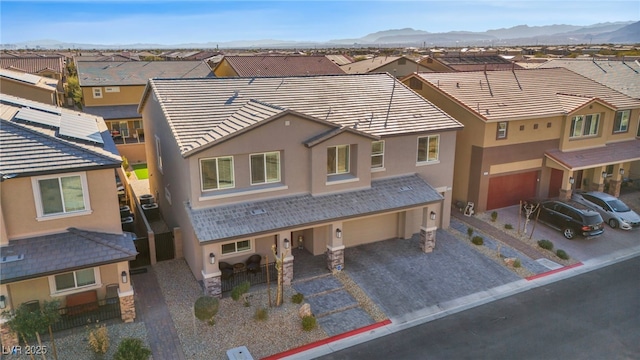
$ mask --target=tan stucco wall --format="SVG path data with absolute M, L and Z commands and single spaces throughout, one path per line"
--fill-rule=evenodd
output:
M 640 116 L 640 109 L 632 109 L 630 116 L 629 127 L 629 131 L 621 133 L 613 133 L 613 128 L 615 117 L 615 111 L 598 103 L 594 103 L 566 116 L 566 118 L 561 139 L 560 149 L 564 151 L 568 151 L 601 146 L 609 142 L 630 140 L 635 138 L 637 128 L 633 127 L 639 123 L 635 120 Z M 569 138 L 572 118 L 577 115 L 587 115 L 600 113 L 600 123 L 597 136 Z
M 101 86 L 82 86 L 83 101 L 85 106 L 125 105 L 139 104 L 146 85 L 137 85 L 119 86 L 115 85 Z M 93 88 L 95 88 L 98 87 L 102 89 L 102 98 L 93 98 Z M 120 91 L 118 92 L 106 92 L 105 87 L 119 87 Z
M 58 105 L 58 98 L 56 89 L 52 87 L 53 88 L 48 89 L 12 81 L 4 79 L 0 79 L 0 88 L 3 94 L 11 95 L 35 101 L 53 105 Z
M 116 145 L 116 147 L 121 156 L 126 157 L 130 164 L 146 163 L 146 149 L 144 141 L 143 143 L 119 144 Z
M 238 76 L 237 72 L 229 65 L 228 60 L 227 60 L 223 58 L 223 59 L 218 65 L 215 69 L 214 74 L 218 77 L 234 77 Z
M 3 212 L 9 239 L 27 237 L 43 234 L 62 232 L 71 226 L 94 231 L 101 231 L 111 233 L 121 233 L 121 224 L 119 214 L 119 208 L 114 171 L 113 169 L 86 171 L 91 211 L 88 215 L 73 216 L 56 219 L 38 221 L 35 201 L 31 178 L 16 178 L 7 180 L 2 183 L 0 194 L 3 206 Z M 8 208 L 3 204 L 9 204 Z
M 388 214 L 370 217 L 349 221 L 343 222 L 343 242 L 346 247 L 350 247 L 398 237 L 398 213 Z
M 400 65 L 397 60 L 393 62 L 376 69 L 372 72 L 386 72 L 398 78 L 401 78 L 415 72 L 427 72 L 431 70 L 417 63 L 412 62 L 407 59 L 405 65 Z

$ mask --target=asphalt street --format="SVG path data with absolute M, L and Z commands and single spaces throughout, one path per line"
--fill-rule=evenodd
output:
M 573 277 L 529 290 L 512 296 L 395 333 L 330 354 L 319 359 L 575 359 L 638 359 L 640 355 L 640 284 L 638 277 L 640 270 L 640 256 L 619 263 Z

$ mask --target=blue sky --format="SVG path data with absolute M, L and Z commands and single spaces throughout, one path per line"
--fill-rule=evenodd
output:
M 143 0 L 79 1 L 0 1 L 0 41 L 6 43 L 48 39 L 78 43 L 111 44 L 156 43 L 166 45 L 184 43 L 224 42 L 228 41 L 268 39 L 303 41 L 325 41 L 333 39 L 358 38 L 374 32 L 391 29 L 410 28 L 432 32 L 463 31 L 483 31 L 522 25 L 537 26 L 557 24 L 589 25 L 601 22 L 636 21 L 640 20 L 640 0 L 610 1 L 596 0 L 560 1 L 510 1 L 504 0 L 482 1 L 418 1 L 348 1 L 147 1 Z

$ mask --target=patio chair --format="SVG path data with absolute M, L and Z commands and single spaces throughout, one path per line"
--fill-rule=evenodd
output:
M 219 262 L 219 268 L 222 274 L 221 277 L 222 280 L 227 280 L 233 277 L 234 272 L 233 267 L 231 264 L 224 262 Z
M 257 273 L 261 271 L 260 265 L 262 256 L 258 254 L 255 254 L 251 256 L 246 260 L 246 265 L 247 271 L 254 274 Z

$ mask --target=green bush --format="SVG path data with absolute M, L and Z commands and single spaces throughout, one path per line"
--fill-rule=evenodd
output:
M 216 315 L 219 308 L 219 302 L 218 298 L 213 297 L 209 296 L 202 296 L 195 301 L 194 308 L 194 313 L 197 318 L 202 321 L 208 321 L 210 325 L 213 325 L 213 317 Z
M 495 211 L 494 210 L 491 214 L 491 221 L 494 222 L 496 221 L 498 217 L 498 213 Z
M 540 247 L 547 250 L 553 250 L 554 245 L 553 244 L 550 240 L 542 239 L 544 240 L 539 240 L 538 243 L 539 247 Z
M 504 227 L 505 229 L 509 230 L 513 229 L 513 225 L 511 224 L 505 224 Z
M 473 244 L 478 245 L 483 245 L 484 242 L 482 237 L 480 236 L 474 236 L 471 241 L 472 241 Z
M 569 259 L 569 257 L 567 253 L 563 250 L 562 249 L 558 249 L 556 252 L 556 255 L 561 259 L 565 260 Z
M 114 356 L 114 360 L 147 360 L 151 355 L 151 351 L 147 348 L 143 344 L 142 340 L 135 338 L 125 338 L 120 343 Z
M 513 267 L 516 268 L 520 268 L 522 266 L 521 263 L 520 259 L 515 259 L 513 263 Z
M 313 316 L 306 316 L 302 318 L 302 326 L 304 331 L 310 331 L 316 328 L 317 326 L 316 318 Z
M 245 293 L 247 293 L 250 287 L 250 281 L 246 281 L 236 286 L 232 289 L 231 296 L 234 301 L 238 301 Z
M 260 307 L 262 308 L 257 308 L 255 313 L 254 318 L 259 321 L 266 321 L 268 318 L 268 310 L 265 308 L 264 308 Z
M 292 303 L 298 304 L 302 303 L 304 299 L 304 295 L 300 293 L 295 293 L 297 294 L 292 295 L 291 299 Z
M 472 237 L 474 230 L 473 228 L 469 227 L 467 229 L 467 233 L 470 239 Z

